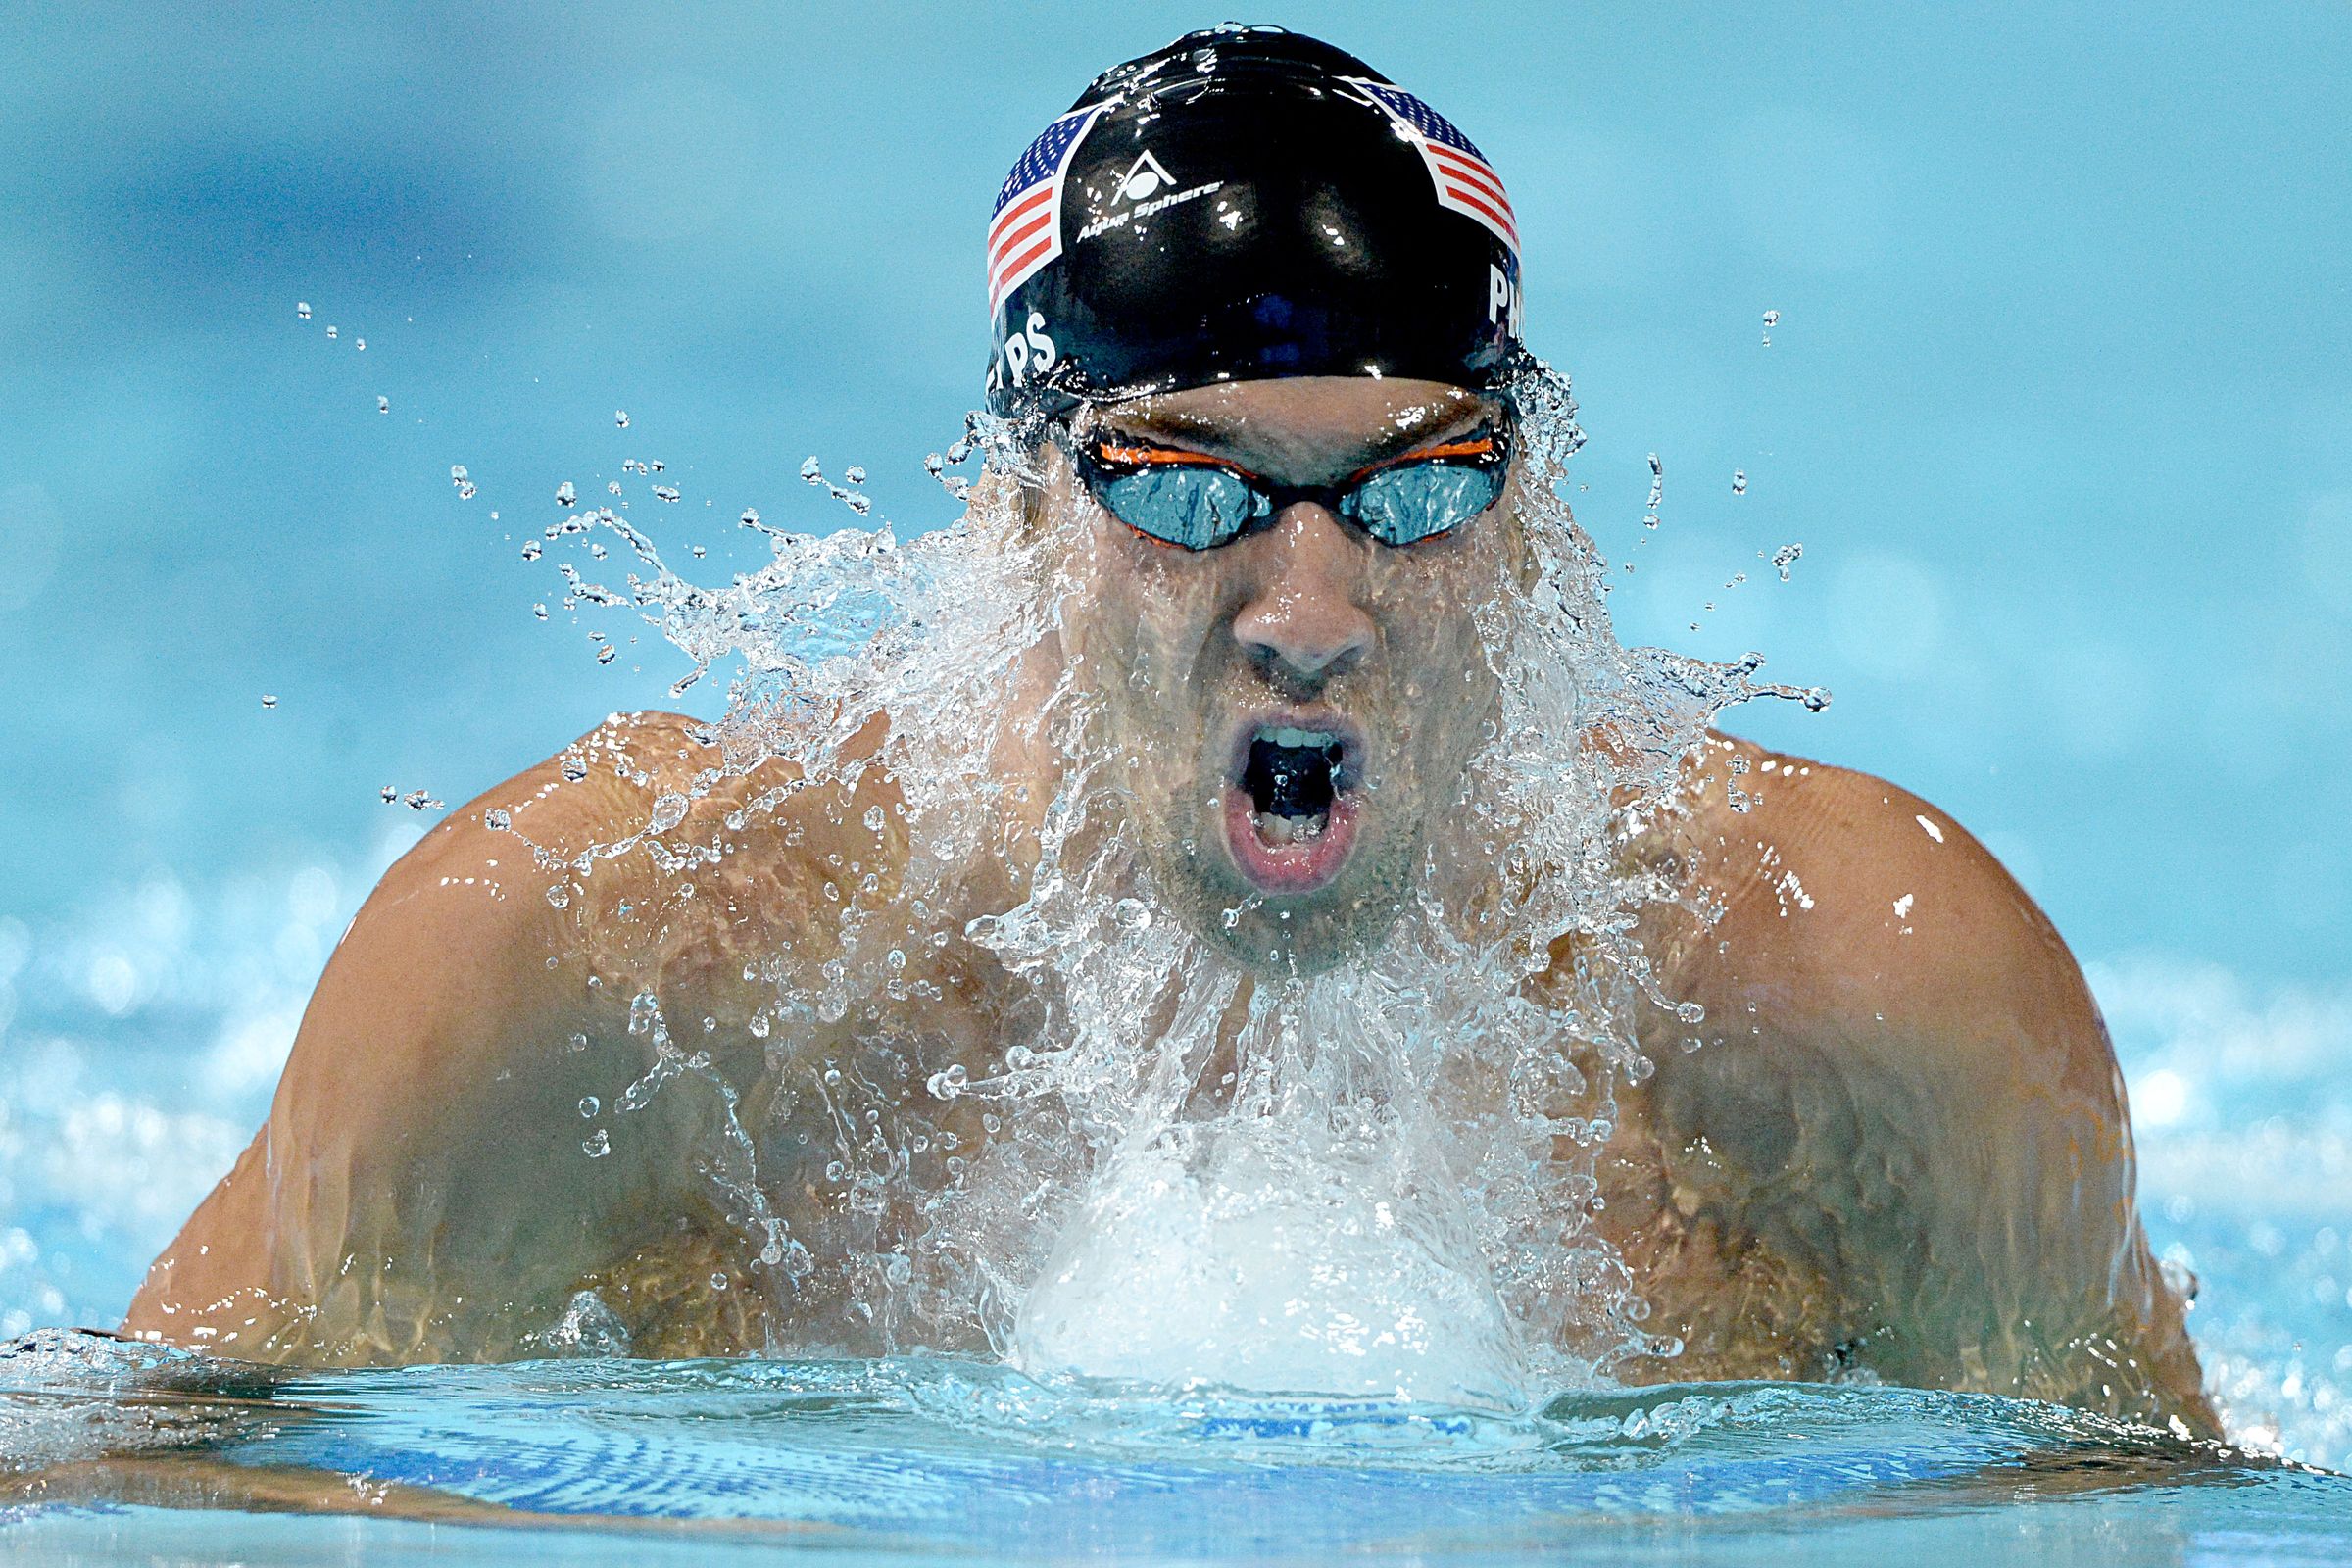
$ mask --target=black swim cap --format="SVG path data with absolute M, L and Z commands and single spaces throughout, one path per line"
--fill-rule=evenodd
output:
M 1493 385 L 1521 358 L 1518 234 L 1500 180 L 1468 138 L 1426 105 L 1340 49 L 1278 28 L 1229 26 L 1196 33 L 1105 73 L 1027 149 L 1001 188 L 989 231 L 988 260 L 994 344 L 987 381 L 987 407 L 999 416 L 1226 381 L 1318 374 L 1402 376 L 1475 388 Z

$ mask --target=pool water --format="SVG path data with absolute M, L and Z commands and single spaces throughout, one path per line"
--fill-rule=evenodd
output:
M 1748 1555 L 1801 1541 L 1809 1562 L 1885 1562 L 1938 1550 L 1967 1561 L 2151 1560 L 2352 1562 L 2352 1479 L 2216 1445 L 2193 1444 L 2055 1407 L 1986 1396 L 1878 1388 L 1737 1384 L 1565 1395 L 1516 1419 L 1434 1405 L 1032 1380 L 1003 1367 L 942 1357 L 876 1361 L 574 1362 L 286 1376 L 54 1331 L 22 1341 L 0 1359 L 0 1528 L 14 1561 L 223 1551 L 248 1561 L 431 1546 L 436 1561 L 613 1560 L 793 1548 L 859 1558 L 1093 1557 L 1254 1560 L 1369 1552 L 1399 1561 L 1560 1555 L 1606 1562 Z

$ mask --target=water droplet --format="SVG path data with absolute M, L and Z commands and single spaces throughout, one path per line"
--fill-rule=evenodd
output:
M 757 527 L 760 523 L 760 514 L 756 509 L 747 507 L 740 515 L 739 522 L 746 527 Z
M 562 777 L 566 781 L 575 782 L 583 780 L 587 775 L 587 766 L 584 760 L 575 757 L 565 757 L 561 764 L 560 769 Z
M 824 1173 L 826 1180 L 834 1182 L 840 1182 L 846 1174 L 846 1165 L 838 1159 L 827 1162 Z
M 617 427 L 625 429 L 629 426 L 630 421 L 628 414 L 624 411 L 615 410 L 614 418 Z
M 822 482 L 821 465 L 818 459 L 812 455 L 805 460 L 799 470 L 800 475 L 804 480 L 813 484 Z
M 719 1272 L 714 1272 L 710 1277 L 709 1283 L 714 1292 L 725 1292 L 729 1287 L 729 1278 L 726 1274 Z
M 307 301 L 298 301 L 296 308 L 298 318 L 306 320 L 311 318 L 313 313 L 312 308 Z
M 598 1129 L 587 1139 L 582 1142 L 581 1146 L 583 1152 L 593 1159 L 604 1158 L 611 1151 L 611 1144 L 609 1134 L 605 1129 Z
M 376 400 L 378 414 L 388 415 L 390 411 L 390 403 L 388 397 L 379 395 Z
M 334 339 L 338 337 L 338 328 L 334 325 L 330 324 L 325 327 L 325 334 L 327 338 Z
M 587 1049 L 589 1042 L 588 1036 L 583 1032 L 575 1032 L 569 1036 L 567 1043 L 568 1050 L 574 1053 L 581 1053 Z M 550 889 L 552 895 L 561 889 Z
M 1803 550 L 1801 543 L 1790 543 L 1775 551 L 1771 558 L 1771 564 L 1777 570 L 1780 580 L 1785 582 L 1790 580 L 1790 567 L 1802 556 Z
M 278 699 L 276 695 L 270 693 L 263 693 L 261 699 L 261 704 L 265 710 L 274 710 L 278 705 Z
M 431 797 L 426 790 L 418 789 L 411 792 L 403 798 L 403 804 L 413 810 L 419 811 L 440 808 L 444 803 Z
M 492 808 L 485 811 L 483 818 L 484 825 L 494 831 L 506 831 L 511 827 L 512 819 L 511 814 L 506 808 Z
M 601 1110 L 601 1102 L 597 1096 L 589 1095 L 583 1097 L 578 1103 L 578 1112 L 583 1119 L 593 1119 Z
M 933 1098 L 943 1101 L 952 1101 L 963 1093 L 967 1086 L 968 1074 L 963 1065 L 958 1062 L 933 1074 L 927 1079 L 927 1087 Z
M 537 561 L 543 554 L 543 546 L 540 540 L 528 540 L 520 548 L 521 559 L 526 562 Z
M 571 481 L 564 481 L 558 487 L 555 498 L 560 505 L 568 508 L 576 505 L 577 498 L 574 486 Z
M 1746 493 L 1748 480 L 1744 470 L 1736 470 L 1732 484 L 1733 493 L 1737 496 L 1742 496 Z
M 477 494 L 476 486 L 470 482 L 462 482 L 457 487 L 457 494 L 462 501 L 470 500 Z
M 1124 930 L 1139 931 L 1147 928 L 1152 923 L 1153 915 L 1150 907 L 1141 901 L 1133 898 L 1122 898 L 1113 906 L 1114 921 Z
M 398 791 L 395 785 L 384 785 L 379 792 L 380 799 L 387 804 L 393 803 L 398 797 Z
M 549 618 L 548 607 L 543 603 L 535 603 L 532 607 L 532 612 L 535 618 L 544 621 Z
M 665 503 L 676 503 L 681 497 L 681 491 L 673 487 L 654 485 L 651 492 L 657 499 Z
M 595 660 L 601 664 L 609 664 L 615 659 L 617 650 L 613 646 L 608 645 L 599 650 Z
M 364 338 L 356 339 L 355 346 L 356 351 L 363 352 L 367 349 L 367 343 Z
M 861 484 L 867 481 L 867 471 L 860 466 L 852 466 L 846 471 L 845 477 L 850 484 Z

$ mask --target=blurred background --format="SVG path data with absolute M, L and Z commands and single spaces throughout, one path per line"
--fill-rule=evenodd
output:
M 796 476 L 804 458 L 867 468 L 878 509 L 907 533 L 954 515 L 920 460 L 956 437 L 988 353 L 978 237 L 1004 168 L 1095 72 L 1225 13 L 1120 4 L 700 8 L 483 3 L 402 9 L 12 6 L 0 40 L 0 1328 L 116 1318 L 144 1263 L 253 1130 L 323 956 L 381 867 L 453 806 L 625 707 L 663 705 L 685 662 L 641 622 L 569 616 L 551 561 L 523 559 L 564 480 L 594 503 L 629 461 L 659 461 L 681 499 L 631 511 L 688 575 L 752 562 L 739 512 L 812 530 L 852 520 Z M 1504 172 L 1525 232 L 1530 340 L 1574 377 L 1592 441 L 1577 461 L 1578 512 L 1611 561 L 1620 635 L 1719 657 L 1763 650 L 1772 675 L 1835 692 L 1825 714 L 1775 704 L 1732 714 L 1736 731 L 1891 777 L 1947 808 L 1999 853 L 2087 963 L 2132 1080 L 2151 1231 L 2207 1284 L 2196 1325 L 2241 1434 L 2333 1460 L 2352 1446 L 2352 855 L 2343 808 L 2352 612 L 2352 9 L 2340 4 L 1718 8 L 1354 4 L 1250 15 L 1328 36 L 1434 102 Z M 1666 474 L 1659 527 L 1642 525 L 1653 451 Z M 1789 543 L 1804 547 L 1786 583 L 1764 559 Z

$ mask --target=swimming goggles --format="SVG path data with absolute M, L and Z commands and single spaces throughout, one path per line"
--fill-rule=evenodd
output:
M 1398 548 L 1443 535 L 1490 509 L 1502 493 L 1509 454 L 1508 432 L 1498 424 L 1478 433 L 1406 453 L 1360 468 L 1336 485 L 1281 485 L 1209 454 L 1152 446 L 1130 437 L 1101 433 L 1064 441 L 1080 475 L 1095 498 L 1120 522 L 1152 540 L 1190 551 L 1211 550 L 1267 525 L 1289 506 L 1313 501 L 1383 544 Z

